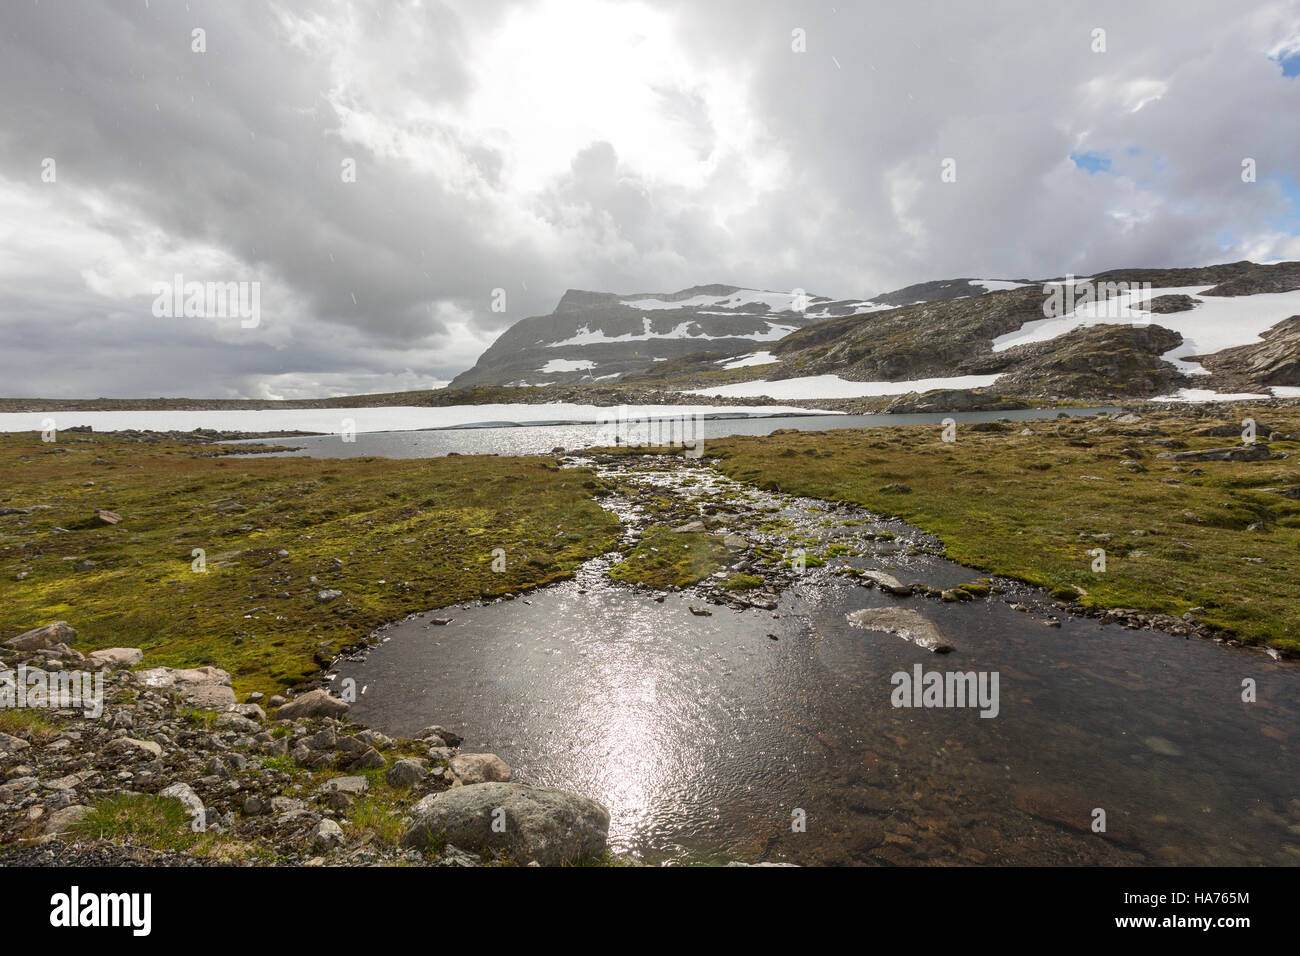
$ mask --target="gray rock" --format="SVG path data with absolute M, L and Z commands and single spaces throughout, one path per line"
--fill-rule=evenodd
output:
M 375 748 L 371 748 L 358 756 L 351 766 L 356 769 L 382 769 L 387 764 L 384 758 Z
M 947 653 L 953 649 L 938 626 L 915 610 L 897 607 L 863 609 L 846 614 L 848 622 L 852 625 L 868 629 L 894 633 L 934 653 Z
M 403 758 L 394 762 L 387 772 L 386 781 L 390 786 L 402 788 L 411 787 L 421 783 L 428 775 L 428 771 L 419 760 L 411 758 Z
M 342 792 L 357 795 L 366 792 L 369 788 L 369 780 L 363 776 L 339 776 L 327 780 L 318 788 L 318 792 L 323 793 Z
M 279 721 L 318 717 L 338 717 L 349 711 L 349 703 L 330 696 L 324 689 L 316 689 L 281 706 L 276 713 L 275 719 Z
M 246 733 L 257 733 L 260 729 L 260 725 L 256 721 L 237 713 L 227 713 L 219 716 L 216 721 L 216 726 Z
M 421 799 L 412 810 L 415 820 L 403 837 L 404 846 L 422 848 L 441 841 L 472 852 L 496 854 L 521 865 L 534 861 L 546 866 L 569 863 L 602 853 L 606 846 L 610 816 L 605 808 L 589 799 L 573 793 L 516 783 L 490 782 L 456 788 Z M 494 829 L 495 820 L 505 824 Z
M 162 756 L 162 747 L 154 741 L 137 739 L 128 737 L 121 737 L 111 742 L 106 749 L 110 753 L 131 759 L 153 759 Z
M 470 785 L 488 782 L 504 782 L 510 780 L 511 768 L 495 754 L 485 753 L 462 753 L 451 758 L 449 765 L 451 771 L 461 785 Z
M 438 737 L 440 742 L 430 746 L 440 746 L 457 747 L 463 742 L 463 738 L 458 734 L 438 725 L 432 725 L 424 729 L 416 736 L 416 740 L 425 741 L 433 737 Z
M 46 822 L 44 833 L 48 836 L 60 835 L 66 832 L 91 812 L 91 807 L 78 804 L 74 804 L 62 808 L 52 813 Z
M 1266 443 L 1257 442 L 1253 444 L 1232 447 L 1170 453 L 1161 453 L 1158 457 L 1162 459 L 1171 459 L 1178 462 L 1199 461 L 1257 461 L 1271 458 L 1272 452 Z
M 273 796 L 270 802 L 272 812 L 280 815 L 289 814 L 296 814 L 305 811 L 306 805 L 304 801 L 292 798 L 281 796 Z
M 67 643 L 75 639 L 77 631 L 65 621 L 56 621 L 24 632 L 5 642 L 7 646 L 20 650 L 39 650 L 52 647 L 61 643 Z
M 317 601 L 321 603 L 327 603 L 342 597 L 342 592 L 336 589 L 327 589 L 320 591 L 317 595 Z
M 313 735 L 309 736 L 302 741 L 303 745 L 312 750 L 330 750 L 334 749 L 338 741 L 335 731 L 329 728 L 326 728 Z
M 133 672 L 135 680 L 147 687 L 167 693 L 176 693 L 190 706 L 207 709 L 226 710 L 238 703 L 232 687 L 230 675 L 226 671 L 210 666 L 190 669 L 178 669 L 162 667 Z
M 340 826 L 333 820 L 327 818 L 321 820 L 313 832 L 312 847 L 316 852 L 327 852 L 341 845 L 345 838 L 344 833 Z
M 0 732 L 0 753 L 16 753 L 20 751 L 28 749 L 30 745 L 26 740 L 10 735 L 6 733 Z
M 365 740 L 361 739 L 360 735 L 354 735 L 350 736 L 343 736 L 335 738 L 334 745 L 339 751 L 358 755 L 362 754 L 371 749 L 371 745 Z
M 192 821 L 196 819 L 206 824 L 206 811 L 203 803 L 189 784 L 182 782 L 178 782 L 170 785 L 159 792 L 160 797 L 178 800 L 184 807 Z
M 138 648 L 122 648 L 118 647 L 98 650 L 87 655 L 87 662 L 94 669 L 109 669 L 114 670 L 130 668 L 141 662 L 144 656 L 143 651 Z
M 897 596 L 911 595 L 911 588 L 903 584 L 895 577 L 885 572 L 876 570 L 865 571 L 862 577 L 873 582 L 884 592 Z

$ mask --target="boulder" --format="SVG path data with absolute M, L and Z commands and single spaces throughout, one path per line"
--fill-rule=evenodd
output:
M 436 744 L 431 743 L 431 746 L 438 746 L 457 747 L 463 742 L 463 738 L 458 734 L 438 725 L 432 725 L 421 730 L 415 738 L 416 740 L 425 741 L 435 737 L 441 742 Z
M 117 670 L 130 668 L 141 662 L 144 656 L 143 651 L 137 648 L 122 648 L 118 647 L 98 650 L 90 653 L 87 657 L 88 664 L 96 670 L 103 669 Z
M 188 669 L 161 667 L 133 672 L 136 680 L 147 687 L 167 693 L 176 693 L 190 706 L 207 709 L 226 710 L 237 703 L 228 672 L 211 666 Z
M 325 782 L 318 788 L 318 792 L 326 794 L 336 792 L 348 793 L 356 795 L 366 792 L 369 788 L 369 780 L 363 776 L 341 776 L 331 778 Z
M 61 643 L 67 643 L 75 639 L 77 631 L 65 621 L 56 621 L 27 631 L 7 641 L 6 646 L 25 651 L 46 649 Z
M 863 609 L 847 614 L 847 620 L 851 625 L 868 629 L 894 633 L 934 653 L 947 653 L 953 649 L 938 626 L 915 610 L 897 607 Z
M 324 689 L 317 689 L 309 692 L 283 705 L 277 710 L 275 718 L 278 721 L 317 717 L 338 717 L 349 711 L 349 703 L 330 696 Z
M 127 737 L 121 737 L 111 742 L 106 749 L 111 753 L 129 758 L 144 758 L 151 759 L 161 757 L 162 749 L 158 743 L 148 740 L 143 740 Z
M 547 867 L 575 862 L 605 851 L 610 819 L 608 811 L 596 802 L 576 794 L 517 783 L 490 782 L 459 787 L 423 798 L 413 809 L 415 820 L 402 838 L 405 846 L 423 848 L 442 842 L 470 851 L 500 856 L 523 866 L 534 861 Z
M 403 758 L 396 761 L 388 771 L 386 777 L 387 783 L 391 786 L 401 788 L 412 787 L 422 782 L 428 776 L 428 771 L 419 760 L 411 758 Z
M 897 578 L 883 571 L 870 570 L 863 573 L 862 578 L 869 580 L 879 587 L 884 592 L 897 596 L 904 596 L 912 594 L 910 586 L 903 585 Z
M 10 754 L 27 749 L 31 746 L 26 740 L 10 735 L 6 733 L 0 732 L 0 754 L 10 753 Z
M 327 852 L 341 845 L 345 839 L 343 829 L 334 821 L 327 818 L 321 820 L 313 832 L 312 841 L 312 848 L 318 852 Z
M 46 822 L 44 833 L 48 836 L 55 836 L 65 833 L 92 811 L 89 806 L 74 804 L 55 811 L 51 814 Z
M 1162 453 L 1158 457 L 1162 459 L 1171 459 L 1177 462 L 1200 461 L 1252 461 L 1271 459 L 1272 453 L 1267 444 L 1260 442 L 1232 447 L 1189 451 L 1170 453 Z
M 490 782 L 504 782 L 510 780 L 511 768 L 496 755 L 488 753 L 463 753 L 452 757 L 449 763 L 450 770 L 461 785 L 469 785 Z

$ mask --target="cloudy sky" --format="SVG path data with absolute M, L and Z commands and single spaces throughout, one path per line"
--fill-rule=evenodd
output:
M 120 0 L 110 3 L 9 0 L 0 9 L 0 396 L 293 397 L 431 387 L 469 366 L 502 328 L 525 316 L 549 312 L 567 287 L 619 292 L 669 291 L 712 281 L 849 298 L 943 277 L 1034 278 L 1115 268 L 1300 257 L 1300 0 L 1176 0 L 1070 3 L 846 2 L 524 0 L 512 2 Z M 255 326 L 237 316 L 158 315 L 159 285 L 183 282 L 256 283 L 259 311 Z

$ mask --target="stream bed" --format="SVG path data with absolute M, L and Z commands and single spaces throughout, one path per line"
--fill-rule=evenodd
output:
M 881 520 L 852 507 L 766 492 L 731 482 L 705 467 L 643 459 L 570 461 L 619 480 L 621 491 L 601 501 L 624 520 L 627 548 L 652 520 L 645 503 L 665 495 L 769 549 L 815 540 L 831 555 L 825 566 L 766 573 L 764 589 L 753 598 L 723 595 L 715 585 L 664 592 L 613 584 L 604 575 L 617 553 L 591 560 L 569 581 L 510 599 L 430 611 L 385 628 L 373 648 L 337 664 L 333 677 L 358 682 L 354 718 L 394 735 L 439 722 L 464 734 L 463 752 L 495 752 L 512 766 L 515 780 L 581 792 L 610 808 L 610 847 L 651 864 L 742 861 L 811 864 L 1073 864 L 1294 865 L 1300 862 L 1300 762 L 1293 733 L 1300 715 L 1300 668 L 1254 650 L 1070 616 L 1040 591 L 1001 580 L 987 597 L 959 602 L 866 587 L 847 569 L 882 570 L 906 584 L 953 589 L 979 574 L 939 557 L 937 542 L 901 522 Z M 997 674 L 997 716 L 982 717 L 976 707 L 897 707 L 894 674 L 912 674 L 927 671 Z M 914 610 L 942 630 L 953 652 L 935 655 L 897 634 L 850 626 L 848 613 L 883 606 Z M 710 513 L 717 502 L 742 503 L 749 517 Z M 1244 679 L 1255 681 L 1256 702 L 1241 699 Z M 756 570 L 742 552 L 736 567 Z

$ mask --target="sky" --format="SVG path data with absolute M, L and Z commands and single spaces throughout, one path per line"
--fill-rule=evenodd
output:
M 498 334 L 521 317 L 549 313 L 566 289 L 662 293 L 708 282 L 854 298 L 940 277 L 1041 278 L 1114 269 L 1300 258 L 1300 0 L 997 3 L 530 0 L 499 2 L 120 0 L 110 3 L 9 0 L 0 8 L 0 396 L 295 398 L 436 387 L 472 364 Z M 237 293 L 223 308 L 206 283 Z

